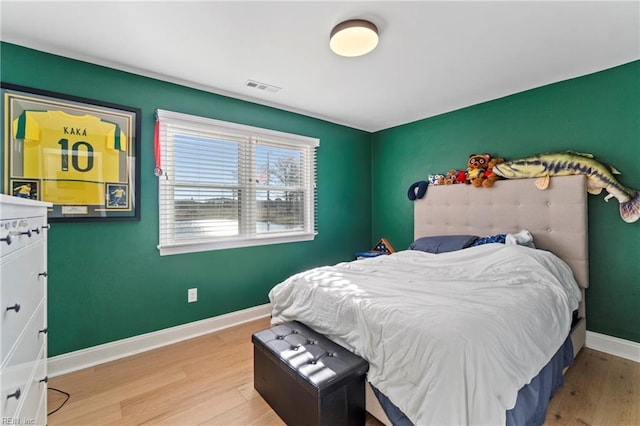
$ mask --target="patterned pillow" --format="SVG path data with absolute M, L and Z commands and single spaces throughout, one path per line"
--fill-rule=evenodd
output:
M 485 244 L 496 243 L 498 243 L 505 244 L 506 238 L 506 234 L 496 234 L 496 235 L 481 237 L 477 239 L 476 240 L 472 245 L 473 246 L 477 246 Z

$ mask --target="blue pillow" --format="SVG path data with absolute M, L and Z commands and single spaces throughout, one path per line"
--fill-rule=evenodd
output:
M 469 235 L 444 235 L 442 236 L 438 236 L 422 237 L 415 240 L 409 247 L 410 250 L 418 250 L 436 254 L 464 249 L 472 245 L 478 238 L 477 236 Z

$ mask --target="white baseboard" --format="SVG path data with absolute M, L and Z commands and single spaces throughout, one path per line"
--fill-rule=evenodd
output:
M 271 304 L 262 305 L 182 325 L 104 344 L 56 356 L 48 359 L 48 377 L 54 377 L 139 353 L 231 327 L 258 319 L 268 317 L 271 313 Z M 634 342 L 594 332 L 586 331 L 586 347 L 638 362 L 640 362 L 640 343 Z
M 640 343 L 630 341 L 590 331 L 587 331 L 586 336 L 586 347 L 603 352 L 604 352 L 636 362 L 640 362 Z
M 271 304 L 266 304 L 242 310 L 153 332 L 92 347 L 56 356 L 48 359 L 48 376 L 53 377 L 118 359 L 206 334 L 224 329 L 261 318 L 268 317 L 271 313 Z

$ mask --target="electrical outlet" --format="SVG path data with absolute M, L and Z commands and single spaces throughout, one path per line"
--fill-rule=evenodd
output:
M 188 303 L 198 302 L 197 301 L 197 288 L 190 288 L 192 289 L 188 289 Z

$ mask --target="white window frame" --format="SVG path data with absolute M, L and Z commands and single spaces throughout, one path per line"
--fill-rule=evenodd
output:
M 293 149 L 303 149 L 306 173 L 303 177 L 304 197 L 304 230 L 281 232 L 274 234 L 257 234 L 251 224 L 255 224 L 256 207 L 240 212 L 241 219 L 238 224 L 240 235 L 231 237 L 213 237 L 205 240 L 189 241 L 176 241 L 172 234 L 175 217 L 174 202 L 174 181 L 170 174 L 166 173 L 159 177 L 159 242 L 158 247 L 161 256 L 214 250 L 313 240 L 317 234 L 315 217 L 316 203 L 316 149 L 319 145 L 319 139 L 208 118 L 164 110 L 157 110 L 156 114 L 159 121 L 159 142 L 161 164 L 170 164 L 172 160 L 172 126 L 179 124 L 195 130 L 199 129 L 233 135 L 239 138 L 246 138 L 249 142 L 241 149 L 251 165 L 248 170 L 238 170 L 239 181 L 247 183 L 238 185 L 245 193 L 253 194 L 250 198 L 257 203 L 256 192 L 256 165 L 251 146 L 261 141 L 271 146 L 280 144 Z

